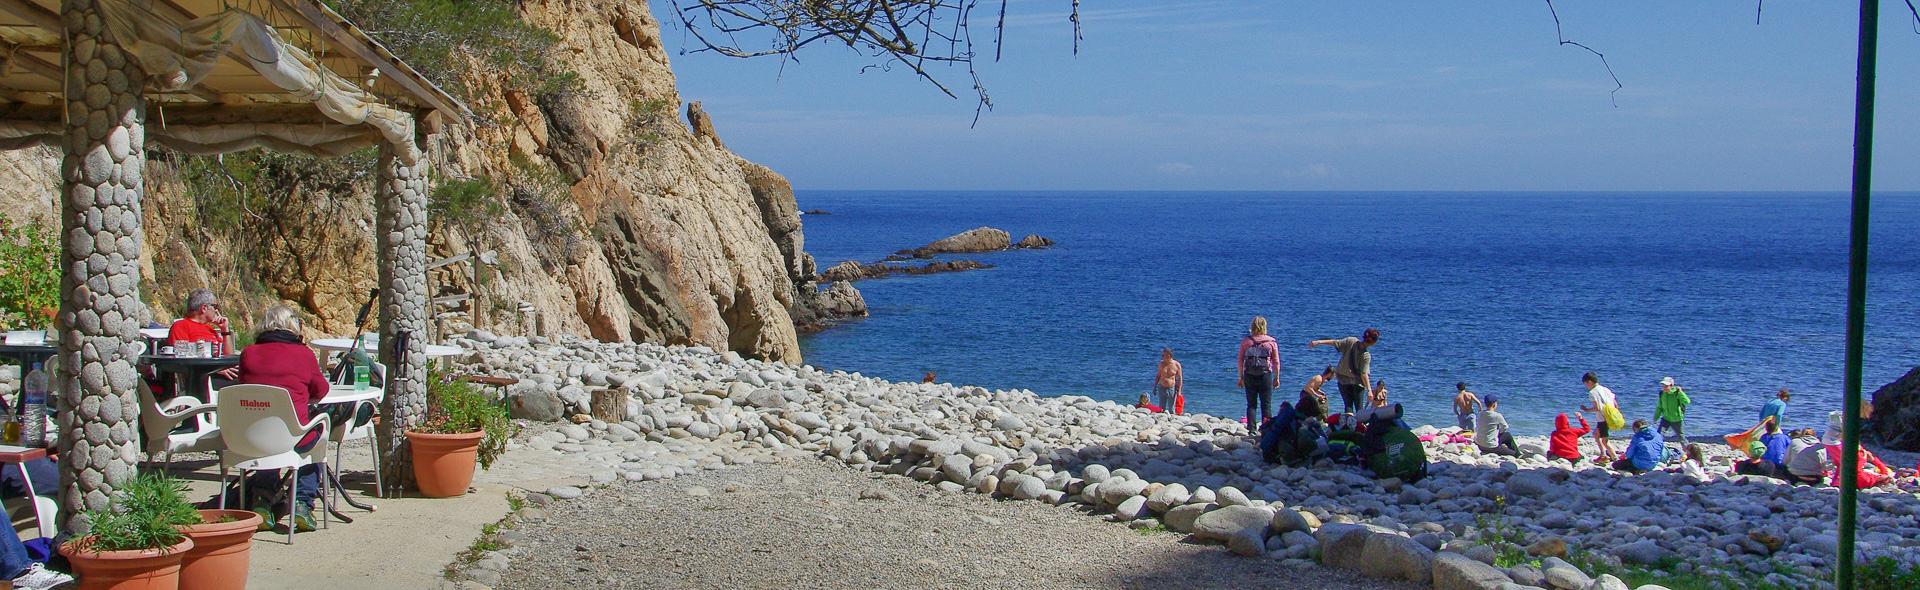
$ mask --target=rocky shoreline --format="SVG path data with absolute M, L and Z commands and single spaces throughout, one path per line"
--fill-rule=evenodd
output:
M 458 343 L 473 351 L 461 360 L 467 373 L 519 377 L 508 393 L 517 408 L 541 406 L 569 415 L 585 411 L 592 388 L 620 388 L 631 395 L 619 421 L 566 424 L 514 445 L 583 459 L 583 474 L 594 483 L 656 480 L 779 457 L 818 456 L 861 470 L 920 480 L 941 490 L 1055 504 L 1074 504 L 1132 527 L 1160 527 L 1224 544 L 1235 553 L 1308 567 L 1314 563 L 1441 588 L 1501 588 L 1503 584 L 1572 590 L 1627 588 L 1611 574 L 1743 580 L 1794 588 L 1830 588 L 1837 492 L 1830 488 L 1794 487 L 1766 478 L 1738 476 L 1703 482 L 1663 470 L 1635 477 L 1541 460 L 1483 456 L 1466 446 L 1428 443 L 1431 475 L 1415 483 L 1379 479 L 1345 467 L 1292 468 L 1264 463 L 1238 421 L 1204 415 L 1170 416 L 1079 396 L 1043 397 L 1026 390 L 996 391 L 945 384 L 897 383 L 841 372 L 746 359 L 704 348 L 567 340 L 557 344 L 476 333 Z M 1887 556 L 1914 566 L 1920 541 L 1920 502 L 1911 491 L 1886 486 L 1862 492 L 1858 548 L 1864 558 Z M 581 495 L 582 488 L 552 489 L 554 499 Z

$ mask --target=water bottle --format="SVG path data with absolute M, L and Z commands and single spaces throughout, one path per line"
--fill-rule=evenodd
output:
M 42 363 L 34 363 L 24 382 L 23 392 L 21 396 L 21 424 L 20 445 L 29 448 L 39 448 L 45 446 L 45 406 L 49 392 L 49 379 L 42 370 Z

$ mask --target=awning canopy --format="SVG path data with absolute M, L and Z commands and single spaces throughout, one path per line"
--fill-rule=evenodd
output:
M 131 51 L 149 75 L 145 96 L 152 107 L 148 139 L 188 153 L 220 153 L 258 147 L 333 157 L 386 139 L 409 164 L 420 156 L 412 140 L 415 121 L 437 115 L 464 118 L 466 108 L 333 11 L 311 0 L 252 0 L 238 4 L 222 0 L 94 0 L 115 42 Z M 0 149 L 34 144 L 59 145 L 63 79 L 66 74 L 58 0 L 0 0 Z

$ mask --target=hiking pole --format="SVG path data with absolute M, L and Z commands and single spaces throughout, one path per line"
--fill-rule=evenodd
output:
M 353 339 L 353 348 L 348 351 L 349 356 L 355 350 L 363 353 L 361 341 L 365 334 L 365 325 L 376 302 L 379 292 L 378 287 L 369 291 L 367 300 L 359 310 L 355 321 L 356 335 Z M 337 383 L 345 372 L 347 366 L 344 362 L 337 365 L 331 378 L 332 381 Z
M 1855 586 L 1855 538 L 1857 520 L 1860 412 L 1861 404 L 1864 325 L 1869 229 L 1870 190 L 1879 0 L 1861 0 L 1857 68 L 1854 158 L 1846 329 L 1843 426 L 1836 579 L 1837 590 L 1853 590 Z

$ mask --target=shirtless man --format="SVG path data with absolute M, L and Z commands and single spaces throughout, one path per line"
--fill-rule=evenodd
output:
M 1453 402 L 1453 407 L 1459 427 L 1464 431 L 1476 431 L 1475 419 L 1480 401 L 1477 395 L 1467 390 L 1466 384 L 1462 381 L 1456 384 L 1458 392 Z
M 1327 416 L 1327 396 L 1322 390 L 1323 384 L 1334 378 L 1335 372 L 1333 366 L 1327 366 L 1323 372 L 1314 376 L 1303 386 L 1299 399 L 1295 405 L 1296 412 L 1303 416 L 1309 416 L 1324 420 Z
M 1161 360 L 1157 367 L 1154 385 L 1154 393 L 1159 406 L 1169 412 L 1173 412 L 1176 407 L 1176 399 L 1183 394 L 1184 386 L 1184 376 L 1181 363 L 1173 359 L 1171 349 L 1163 349 Z

